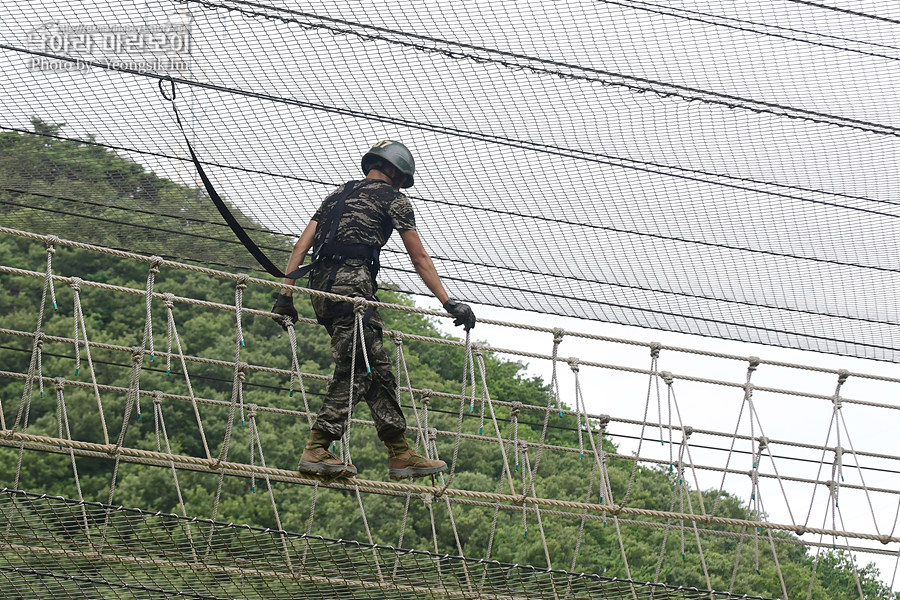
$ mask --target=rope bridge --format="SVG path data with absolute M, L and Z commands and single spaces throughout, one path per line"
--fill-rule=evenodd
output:
M 21 383 L 22 398 L 0 397 L 0 445 L 16 449 L 17 462 L 0 496 L 5 533 L 0 544 L 0 567 L 6 586 L 25 597 L 107 588 L 146 598 L 306 597 L 557 598 L 731 597 L 744 577 L 769 563 L 777 572 L 783 599 L 791 596 L 780 558 L 801 546 L 814 554 L 810 596 L 822 551 L 840 549 L 898 560 L 900 486 L 879 483 L 900 472 L 900 457 L 872 445 L 857 448 L 847 410 L 893 424 L 898 405 L 845 395 L 844 388 L 859 382 L 896 389 L 899 379 L 490 320 L 480 322 L 550 339 L 546 352 L 493 347 L 486 344 L 391 331 L 401 396 L 420 450 L 449 460 L 450 471 L 429 482 L 381 480 L 363 467 L 358 478 L 328 481 L 310 478 L 265 458 L 277 454 L 279 437 L 268 435 L 264 421 L 277 422 L 282 431 L 305 431 L 315 414 L 308 397 L 328 376 L 304 371 L 299 346 L 319 326 L 305 318 L 275 341 L 292 357 L 290 370 L 243 361 L 247 348 L 265 340 L 246 339 L 246 318 L 274 316 L 243 303 L 248 287 L 277 288 L 271 281 L 0 227 L 1 235 L 33 240 L 46 246 L 45 265 L 0 265 L 6 290 L 29 278 L 43 281 L 33 330 L 0 327 L 2 338 L 30 344 L 27 370 L 0 370 L 0 377 Z M 547 396 L 534 403 L 514 402 L 491 390 L 488 357 L 495 354 L 548 362 L 553 367 Z M 142 301 L 145 318 L 136 347 L 106 342 L 83 307 L 86 290 Z M 146 286 L 142 289 L 56 273 L 52 261 L 63 247 L 147 264 Z M 416 387 L 411 379 L 404 342 L 447 345 L 460 351 L 461 393 Z M 224 311 L 234 316 L 235 330 L 224 357 L 189 355 L 190 340 L 178 335 L 188 313 Z M 135 484 L 132 473 L 167 473 L 180 515 L 117 508 L 117 489 Z M 266 492 L 273 527 L 257 528 L 220 522 L 219 511 L 235 479 Z M 234 285 L 234 303 L 184 297 L 156 289 L 163 270 L 185 270 Z M 79 498 L 67 499 L 23 492 L 32 466 L 50 456 L 66 459 Z M 333 525 L 316 510 L 321 496 L 340 494 L 347 511 L 358 511 L 367 539 L 358 543 L 318 536 Z M 822 426 L 816 442 L 785 436 L 767 404 L 787 398 L 810 407 L 804 418 Z M 650 560 L 655 583 L 635 583 L 628 531 L 663 532 Z M 509 563 L 517 543 L 503 523 L 506 515 L 519 515 L 520 536 L 538 536 L 543 564 L 531 568 Z M 787 370 L 830 380 L 831 393 L 816 393 L 765 385 L 765 371 Z M 717 592 L 704 549 L 722 539 L 732 540 L 733 566 L 727 592 Z M 601 531 L 613 531 L 607 559 L 615 577 L 577 574 Z M 99 461 L 113 465 L 104 498 L 86 498 L 79 467 Z M 661 585 L 660 574 L 686 560 L 695 561 L 706 590 Z M 486 556 L 463 559 L 472 514 L 491 515 Z M 737 380 L 664 370 L 660 362 L 670 357 L 676 366 L 683 357 L 715 362 L 715 373 L 743 373 Z M 487 456 L 501 465 L 493 486 L 473 485 L 463 463 Z M 560 345 L 569 338 L 596 345 L 592 358 L 610 353 L 621 363 L 560 357 Z M 183 480 L 191 475 L 216 479 L 215 495 L 205 504 L 185 498 Z M 192 381 L 227 369 L 230 396 L 202 397 Z M 671 499 L 667 508 L 642 504 L 642 487 L 665 473 Z M 357 418 L 337 449 L 346 461 L 372 428 L 370 420 Z M 63 301 L 72 303 L 72 337 L 48 331 L 52 313 Z M 414 520 L 430 528 L 431 549 L 402 550 Z M 164 417 L 187 407 L 194 427 L 168 431 Z M 50 354 L 74 361 L 74 377 L 44 370 Z M 288 392 L 289 405 L 256 402 L 271 384 Z M 596 377 L 627 377 L 643 384 L 626 389 L 593 385 Z M 713 390 L 720 405 L 715 412 L 694 401 L 698 389 Z M 726 414 L 733 428 L 699 427 L 710 413 Z M 727 509 L 731 489 L 749 497 L 741 514 Z M 284 522 L 303 510 L 306 533 L 292 534 Z M 167 391 L 146 387 L 165 361 Z M 411 306 L 376 303 L 387 310 L 446 317 Z M 578 468 L 577 489 L 569 490 L 556 472 Z M 99 421 L 100 438 L 78 436 L 86 419 Z M 609 406 L 609 414 L 589 413 L 586 395 Z M 165 350 L 153 314 L 164 308 Z M 127 381 L 108 383 L 113 366 L 127 370 Z M 212 508 L 209 520 L 189 517 L 207 503 Z M 46 395 L 57 402 L 43 414 L 36 399 Z M 452 531 L 453 547 L 439 547 L 440 532 Z M 119 362 L 95 360 L 99 353 L 123 357 Z M 648 365 L 621 364 L 633 353 Z M 296 293 L 332 295 L 297 287 Z M 865 596 L 854 565 L 859 598 Z M 360 313 L 370 302 L 357 300 Z

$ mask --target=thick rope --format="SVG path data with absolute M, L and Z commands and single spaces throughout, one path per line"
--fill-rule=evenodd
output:
M 99 388 L 98 387 L 96 374 L 90 350 L 80 293 L 81 285 L 81 280 L 77 278 L 72 278 L 70 285 L 73 291 L 75 332 L 74 345 L 76 352 L 76 362 L 75 375 L 79 373 L 79 350 L 80 344 L 78 336 L 80 330 L 84 338 L 85 354 L 87 360 L 94 396 L 96 401 L 105 443 L 109 443 L 109 434 Z M 140 394 L 137 398 L 138 408 L 140 405 Z M 140 414 L 140 408 L 137 413 Z

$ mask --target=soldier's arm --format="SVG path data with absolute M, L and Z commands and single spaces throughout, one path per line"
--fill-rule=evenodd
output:
M 304 261 L 309 250 L 312 246 L 317 226 L 317 221 L 311 220 L 294 246 L 286 267 L 285 273 L 289 273 L 297 269 Z M 282 288 L 280 294 L 288 296 L 292 296 L 292 291 L 287 288 Z M 286 278 L 282 281 L 284 285 L 293 285 L 296 280 Z
M 411 230 L 400 231 L 401 238 L 408 254 L 416 271 L 428 288 L 443 305 L 450 298 L 442 284 L 431 257 L 425 249 L 416 230 Z

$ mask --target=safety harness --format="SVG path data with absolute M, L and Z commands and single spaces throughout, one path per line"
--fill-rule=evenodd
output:
M 360 243 L 345 243 L 337 241 L 337 233 L 340 222 L 346 211 L 346 200 L 366 183 L 363 181 L 349 181 L 332 206 L 318 224 L 310 263 L 287 275 L 291 278 L 301 278 L 326 262 L 332 263 L 326 286 L 322 291 L 330 292 L 336 280 L 337 272 L 346 259 L 362 259 L 367 261 L 373 287 L 373 295 L 365 297 L 370 300 L 377 300 L 374 294 L 377 290 L 377 276 L 380 269 L 380 246 Z M 352 303 L 346 301 L 335 303 L 331 310 L 331 316 L 326 318 L 317 315 L 317 319 L 320 324 L 328 326 L 335 318 L 352 314 L 353 310 Z M 363 315 L 364 323 L 368 324 L 374 311 L 370 306 Z

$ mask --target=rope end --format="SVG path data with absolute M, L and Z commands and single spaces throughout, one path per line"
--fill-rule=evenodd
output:
M 58 304 L 55 302 L 53 302 L 53 306 L 54 310 L 58 310 Z
M 77 367 L 74 372 L 76 376 L 79 374 L 79 370 Z
M 482 428 L 481 426 L 479 429 L 479 435 L 482 435 L 484 430 L 483 426 Z
M 245 347 L 245 342 L 242 338 L 242 340 L 240 340 L 240 345 L 241 347 Z
M 684 553 L 681 554 L 683 560 L 686 560 L 686 554 Z
M 142 414 L 141 413 L 137 413 L 137 420 L 141 420 L 142 416 Z
M 254 486 L 251 486 L 251 493 L 255 493 L 256 489 L 256 488 L 255 484 Z
M 171 373 L 171 370 L 169 369 L 167 369 L 166 373 L 168 377 Z
M 294 393 L 294 391 L 292 390 L 290 390 L 289 395 L 289 397 L 293 397 Z
M 155 358 L 153 353 L 151 353 L 150 356 L 150 360 L 151 362 L 154 361 L 154 357 Z
M 558 415 L 559 417 L 563 417 L 563 411 L 561 410 L 559 410 Z
M 524 532 L 524 537 L 526 537 L 527 539 L 528 532 L 526 529 Z
M 245 420 L 242 419 L 241 424 L 242 427 L 246 426 L 246 424 Z
M 761 573 L 759 569 L 756 569 L 756 571 L 757 575 L 761 575 Z

